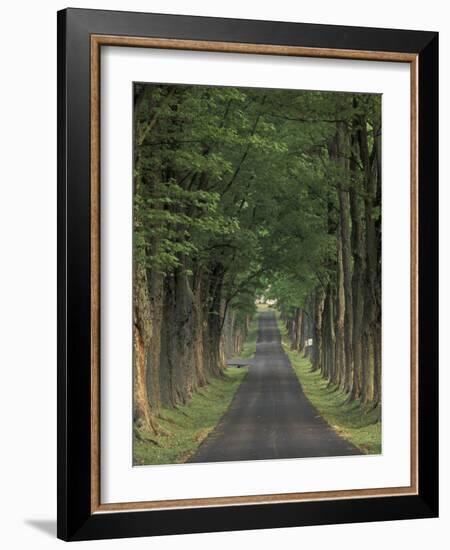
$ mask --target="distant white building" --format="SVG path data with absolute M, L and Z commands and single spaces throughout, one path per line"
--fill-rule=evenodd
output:
M 259 296 L 255 301 L 256 304 L 265 304 L 271 306 L 276 305 L 277 302 L 276 299 L 268 299 L 263 296 Z

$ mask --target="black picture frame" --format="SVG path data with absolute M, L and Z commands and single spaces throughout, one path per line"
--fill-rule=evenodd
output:
M 430 32 L 243 20 L 79 9 L 68 9 L 58 12 L 58 532 L 58 537 L 65 540 L 77 540 L 252 529 L 435 517 L 438 513 L 438 33 Z M 93 513 L 91 506 L 91 336 L 90 165 L 90 71 L 92 35 L 109 35 L 288 46 L 374 52 L 404 52 L 418 56 L 418 326 L 418 494 L 403 496 L 219 506 Z

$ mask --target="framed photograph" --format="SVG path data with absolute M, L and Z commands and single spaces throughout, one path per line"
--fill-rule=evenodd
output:
M 434 32 L 365 28 L 75 9 L 58 12 L 58 537 L 77 540 L 433 517 L 438 515 L 437 269 L 438 35 Z

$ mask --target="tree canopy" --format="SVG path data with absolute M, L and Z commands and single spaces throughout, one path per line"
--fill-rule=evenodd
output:
M 381 172 L 380 168 L 381 98 L 377 95 L 308 91 L 151 84 L 137 83 L 134 88 L 134 177 L 135 345 L 140 351 L 135 372 L 135 418 L 155 426 L 160 404 L 183 402 L 212 376 L 220 376 L 226 353 L 238 353 L 255 307 L 255 298 L 264 294 L 276 300 L 292 336 L 293 345 L 311 354 L 314 368 L 322 369 L 323 375 L 344 386 L 351 397 L 379 403 L 379 372 L 381 224 Z M 365 348 L 355 352 L 355 334 Z M 306 341 L 313 339 L 313 349 L 306 350 Z

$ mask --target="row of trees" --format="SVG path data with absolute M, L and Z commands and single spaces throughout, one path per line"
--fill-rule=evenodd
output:
M 134 97 L 134 417 L 136 424 L 157 432 L 159 408 L 187 402 L 197 388 L 222 375 L 226 357 L 239 352 L 255 308 L 255 298 L 268 288 L 280 306 L 296 349 L 303 349 L 312 337 L 311 355 L 314 367 L 347 390 L 350 397 L 379 402 L 380 355 L 380 99 L 376 96 L 331 93 L 168 85 L 135 84 Z
M 290 334 L 293 349 L 301 351 L 312 359 L 313 370 L 320 370 L 322 376 L 348 393 L 349 399 L 376 406 L 381 403 L 381 131 L 380 98 L 376 96 L 356 96 L 345 99 L 349 109 L 336 111 L 336 120 L 333 124 L 334 134 L 328 142 L 326 176 L 328 187 L 328 232 L 334 236 L 335 251 L 320 270 L 315 273 L 316 283 L 309 295 L 299 291 L 294 279 L 281 279 L 274 288 L 283 312 L 285 322 Z

